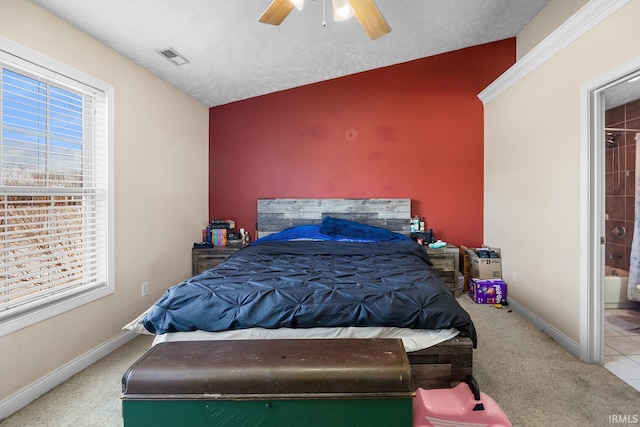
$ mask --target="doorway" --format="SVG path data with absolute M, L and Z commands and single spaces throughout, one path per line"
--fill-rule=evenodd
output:
M 613 162 L 613 168 L 622 148 L 619 144 L 636 136 L 625 127 L 608 128 L 604 111 L 611 111 L 632 101 L 640 99 L 640 57 L 629 62 L 584 85 L 581 92 L 582 118 L 581 145 L 582 157 L 583 206 L 584 210 L 583 223 L 587 244 L 583 259 L 583 277 L 581 291 L 580 343 L 581 359 L 586 362 L 600 364 L 624 380 L 624 374 L 611 363 L 612 347 L 607 345 L 607 337 L 611 336 L 610 328 L 605 320 L 605 265 L 615 263 L 618 256 L 628 259 L 628 255 L 621 250 L 613 252 L 608 242 L 620 243 L 611 232 L 622 223 L 612 227 L 613 221 L 607 220 L 606 203 L 608 185 L 612 186 L 611 177 L 615 179 L 614 184 L 618 184 L 618 177 L 610 169 L 607 173 L 607 162 Z M 633 233 L 633 229 L 626 230 L 629 234 L 629 242 Z M 620 360 L 624 361 L 625 356 L 621 355 Z M 633 364 L 634 358 L 628 358 Z M 610 256 L 613 261 L 608 262 Z

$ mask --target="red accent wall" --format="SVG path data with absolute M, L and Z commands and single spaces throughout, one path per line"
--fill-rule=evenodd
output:
M 255 231 L 257 198 L 412 198 L 412 214 L 425 217 L 428 228 L 433 228 L 437 238 L 459 245 L 478 246 L 483 243 L 483 107 L 477 95 L 515 62 L 515 39 L 507 39 L 245 100 L 210 109 L 210 218 L 233 218 L 238 228 Z

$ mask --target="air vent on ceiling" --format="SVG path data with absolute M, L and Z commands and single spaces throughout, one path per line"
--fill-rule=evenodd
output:
M 173 48 L 170 48 L 159 51 L 159 53 L 175 65 L 184 65 L 190 62 L 190 61 L 180 54 Z

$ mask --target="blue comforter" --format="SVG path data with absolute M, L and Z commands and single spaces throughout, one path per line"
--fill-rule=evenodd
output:
M 360 326 L 388 326 L 409 328 L 440 329 L 456 328 L 464 335 L 469 336 L 476 346 L 476 333 L 471 319 L 439 277 L 430 267 L 428 257 L 424 249 L 411 240 L 369 243 L 317 241 L 266 242 L 239 250 L 220 265 L 170 288 L 152 307 L 143 320 L 146 329 L 155 334 L 195 330 L 218 331 L 256 327 L 269 328 L 294 328 Z

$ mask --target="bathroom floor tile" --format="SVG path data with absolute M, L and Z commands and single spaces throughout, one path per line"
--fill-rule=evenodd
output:
M 640 370 L 640 355 L 627 355 L 631 360 L 638 364 Z
M 640 364 L 636 363 L 632 360 L 625 356 L 608 356 L 606 360 L 604 367 L 611 372 L 626 382 L 628 380 L 640 380 Z
M 607 345 L 605 345 L 605 356 L 615 356 L 622 355 L 620 352 L 611 347 Z
M 640 354 L 640 346 L 638 342 L 627 336 L 622 336 L 618 337 L 608 337 L 606 340 L 606 345 L 609 346 L 623 354 Z
M 633 327 L 636 323 L 640 323 L 640 318 L 638 315 L 638 310 L 618 309 L 606 309 L 606 315 L 610 320 L 605 319 L 605 327 L 604 336 L 605 346 L 604 350 L 605 354 L 605 362 L 604 367 L 640 392 L 640 328 L 634 329 L 622 329 L 625 327 Z M 616 315 L 620 316 L 620 319 L 612 319 L 608 316 Z

